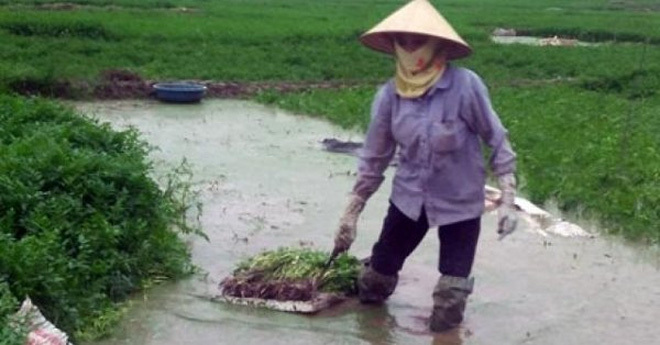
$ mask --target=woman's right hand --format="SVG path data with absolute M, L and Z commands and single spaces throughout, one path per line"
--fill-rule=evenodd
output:
M 335 235 L 335 251 L 340 253 L 348 250 L 354 241 L 357 233 L 357 223 L 359 216 L 363 209 L 366 203 L 365 199 L 362 198 L 356 194 L 352 193 L 350 197 L 349 203 L 340 219 L 339 227 Z

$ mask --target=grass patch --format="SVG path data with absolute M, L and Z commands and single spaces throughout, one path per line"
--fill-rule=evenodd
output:
M 617 76 L 603 77 L 599 79 L 590 79 L 584 80 L 580 85 L 587 90 L 605 93 L 612 93 L 623 96 L 630 99 L 644 99 L 658 95 L 658 90 L 655 86 L 660 84 L 660 70 L 644 70 L 642 71 L 633 71 L 625 75 Z
M 94 23 L 71 21 L 63 23 L 24 21 L 18 21 L 16 22 L 5 22 L 0 25 L 0 29 L 3 29 L 13 35 L 22 36 L 36 36 L 62 38 L 81 38 L 97 40 L 114 40 L 118 38 L 106 29 L 102 24 Z
M 656 133 L 660 128 L 660 124 L 655 115 L 659 109 L 657 105 L 646 104 L 641 100 L 630 100 L 613 95 L 605 95 L 594 92 L 582 92 L 566 85 L 526 89 L 514 88 L 502 88 L 494 92 L 494 101 L 510 131 L 519 160 L 519 170 L 524 179 L 524 190 L 534 202 L 542 203 L 546 200 L 557 200 L 561 210 L 576 211 L 586 216 L 600 219 L 605 230 L 621 234 L 631 239 L 660 243 L 660 217 L 655 208 L 659 200 L 660 186 L 656 182 L 660 172 L 660 148 Z
M 371 102 L 371 98 L 376 91 L 376 87 L 365 86 L 333 90 L 313 90 L 295 94 L 289 93 L 282 93 L 274 91 L 268 91 L 261 93 L 255 97 L 256 100 L 263 103 L 277 106 L 294 112 L 307 114 L 312 116 L 324 118 L 344 128 L 366 130 L 370 117 L 369 110 Z

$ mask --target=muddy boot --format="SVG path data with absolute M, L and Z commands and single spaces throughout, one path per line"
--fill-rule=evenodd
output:
M 362 267 L 358 276 L 357 284 L 358 296 L 359 300 L 363 303 L 381 303 L 393 293 L 398 281 L 398 275 L 386 275 L 376 272 L 367 261 Z
M 474 280 L 473 278 L 467 278 L 444 275 L 439 278 L 433 293 L 434 308 L 430 320 L 430 330 L 434 332 L 442 332 L 456 327 L 462 322 L 468 296 L 472 292 Z

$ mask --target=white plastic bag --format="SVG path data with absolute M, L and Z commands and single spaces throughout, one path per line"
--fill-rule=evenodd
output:
M 29 297 L 23 301 L 20 310 L 15 314 L 18 318 L 25 321 L 29 331 L 26 343 L 26 345 L 71 345 L 68 341 L 68 335 L 56 327 L 44 317 L 40 311 L 31 301 Z

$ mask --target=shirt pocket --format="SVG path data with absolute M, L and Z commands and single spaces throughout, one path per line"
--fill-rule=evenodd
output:
M 456 150 L 463 145 L 467 136 L 467 128 L 463 122 L 458 120 L 449 120 L 445 121 L 439 121 L 433 122 L 430 135 L 431 145 L 433 150 L 438 153 L 448 153 Z

